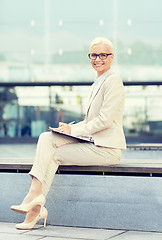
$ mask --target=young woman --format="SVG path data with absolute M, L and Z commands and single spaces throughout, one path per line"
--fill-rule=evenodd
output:
M 95 38 L 90 45 L 90 52 L 88 55 L 90 59 L 92 67 L 97 71 L 97 77 L 92 86 L 87 106 L 86 114 L 84 120 L 76 124 L 71 125 L 64 123 L 60 123 L 57 129 L 58 131 L 75 136 L 85 136 L 93 139 L 94 143 L 82 143 L 75 139 L 50 132 L 41 133 L 37 146 L 36 154 L 33 166 L 29 174 L 32 178 L 32 182 L 28 193 L 22 203 L 16 206 L 11 206 L 12 210 L 22 213 L 27 213 L 26 217 L 24 222 L 16 225 L 16 228 L 21 229 L 30 229 L 34 227 L 38 220 L 44 219 L 44 226 L 45 226 L 47 215 L 47 211 L 45 207 L 45 199 L 50 188 L 54 176 L 57 170 L 59 165 L 104 165 L 104 166 L 116 164 L 119 162 L 122 150 L 126 147 L 122 124 L 124 100 L 124 89 L 123 84 L 119 76 L 116 75 L 111 68 L 114 57 L 114 49 L 112 44 L 107 38 Z

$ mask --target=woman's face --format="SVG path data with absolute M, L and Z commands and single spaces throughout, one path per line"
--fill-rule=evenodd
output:
M 97 77 L 101 76 L 101 75 L 109 69 L 110 69 L 114 56 L 112 53 L 112 55 L 108 55 L 106 59 L 102 60 L 101 60 L 98 55 L 96 59 L 97 60 L 92 60 L 91 58 L 91 63 L 93 68 L 97 71 Z M 111 51 L 109 47 L 105 44 L 101 43 L 102 44 L 97 44 L 93 45 L 90 49 L 90 54 L 95 53 L 95 54 L 106 53 L 108 54 L 112 52 Z

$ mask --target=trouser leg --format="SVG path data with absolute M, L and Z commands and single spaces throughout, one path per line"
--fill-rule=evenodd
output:
M 84 166 L 93 165 L 99 166 L 100 165 L 107 166 L 116 164 L 120 161 L 121 151 L 120 149 L 116 149 L 100 147 L 93 144 L 87 143 L 74 143 L 62 146 L 61 146 L 57 149 L 54 156 L 54 160 L 60 163 L 58 164 L 61 165 L 80 165 Z
M 54 154 L 55 156 L 56 149 L 63 145 L 72 143 L 78 141 L 71 138 L 64 136 L 56 134 L 54 134 L 50 132 L 45 132 L 40 135 L 37 146 L 36 153 L 32 169 L 29 173 L 30 175 L 35 177 L 40 181 L 42 182 L 42 190 L 44 195 L 46 196 L 48 192 L 54 176 L 57 170 L 59 165 L 58 161 L 54 159 Z
M 80 143 L 76 140 L 71 138 L 60 135 L 55 134 L 48 132 L 41 134 L 38 142 L 37 147 L 35 160 L 32 168 L 29 174 L 34 176 L 42 182 L 42 190 L 45 196 L 46 196 L 49 190 L 54 176 L 57 170 L 59 165 L 104 165 L 104 166 L 116 164 L 119 162 L 120 156 L 120 151 L 109 148 L 98 147 L 93 144 L 87 143 Z
M 79 165 L 77 166 L 95 165 L 99 166 L 100 165 L 106 166 L 116 164 L 120 161 L 120 156 L 119 158 L 120 153 L 118 154 L 112 150 L 114 149 L 103 148 L 98 147 L 93 144 L 87 143 L 72 143 L 70 144 L 62 145 L 55 150 L 54 159 L 49 167 L 48 171 L 43 184 L 44 194 L 46 195 L 48 192 L 50 188 L 54 175 L 56 171 L 53 171 L 52 167 L 52 164 L 59 164 L 56 166 L 63 165 Z

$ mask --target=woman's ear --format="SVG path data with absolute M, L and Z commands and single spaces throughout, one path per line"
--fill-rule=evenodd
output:
M 110 55 L 111 64 L 113 62 L 114 58 L 114 54 Z

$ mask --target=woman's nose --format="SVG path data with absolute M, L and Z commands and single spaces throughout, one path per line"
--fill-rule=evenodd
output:
M 99 55 L 98 57 L 97 55 L 95 60 L 100 60 Z

